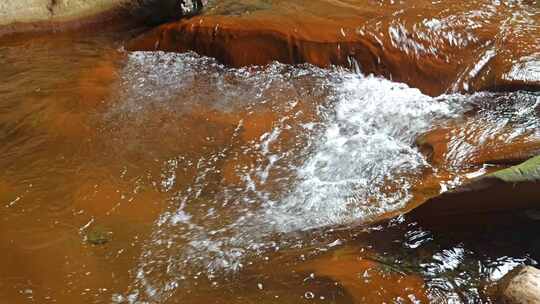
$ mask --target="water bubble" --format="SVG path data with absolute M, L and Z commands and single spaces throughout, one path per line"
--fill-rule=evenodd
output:
M 315 297 L 314 293 L 309 291 L 305 293 L 304 296 L 307 299 L 314 299 Z

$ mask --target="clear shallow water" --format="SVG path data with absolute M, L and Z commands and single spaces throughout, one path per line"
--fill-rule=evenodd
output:
M 415 137 L 435 126 L 462 119 L 475 106 L 488 119 L 513 128 L 516 133 L 537 136 L 538 96 L 531 93 L 430 97 L 404 85 L 339 69 L 323 70 L 309 66 L 294 67 L 277 64 L 259 68 L 229 69 L 193 54 L 123 53 L 113 41 L 116 37 L 81 37 L 68 35 L 7 41 L 0 50 L 1 60 L 9 67 L 0 72 L 5 81 L 0 87 L 2 148 L 0 183 L 3 258 L 9 266 L 1 271 L 0 298 L 11 302 L 130 302 L 173 303 L 332 302 L 336 303 L 396 301 L 400 298 L 424 302 L 451 297 L 455 303 L 469 299 L 489 299 L 489 284 L 518 263 L 535 263 L 529 247 L 537 240 L 531 236 L 510 242 L 499 232 L 498 238 L 478 240 L 478 236 L 432 233 L 414 225 L 402 224 L 369 228 L 356 227 L 405 206 L 426 174 L 438 173 L 414 146 Z M 476 101 L 507 98 L 510 105 L 491 108 Z M 458 180 L 463 172 L 457 171 L 434 177 L 442 182 Z M 91 244 L 96 234 L 107 240 L 104 245 Z M 482 124 L 471 121 L 471 128 L 482 128 Z
M 244 258 L 271 250 L 287 250 L 289 234 L 324 227 L 365 222 L 369 217 L 402 207 L 411 198 L 410 187 L 418 173 L 428 166 L 418 151 L 411 147 L 416 134 L 427 129 L 432 120 L 453 116 L 459 111 L 442 100 L 433 99 L 405 86 L 374 77 L 364 77 L 343 71 L 324 71 L 311 67 L 293 68 L 275 64 L 260 70 L 229 70 L 213 65 L 221 73 L 217 75 L 199 69 L 201 65 L 212 67 L 212 62 L 189 55 L 154 53 L 131 53 L 128 60 L 125 84 L 131 91 L 145 96 L 159 90 L 154 82 L 146 83 L 147 79 L 158 79 L 157 86 L 178 89 L 170 95 L 182 94 L 188 90 L 199 105 L 202 99 L 188 86 L 194 72 L 200 77 L 213 80 L 212 87 L 218 97 L 207 100 L 206 94 L 201 97 L 212 107 L 225 107 L 220 111 L 232 111 L 240 105 L 247 108 L 247 115 L 228 122 L 231 129 L 229 142 L 238 142 L 235 147 L 225 146 L 210 155 L 193 161 L 180 154 L 165 162 L 163 171 L 169 171 L 160 183 L 168 191 L 180 185 L 175 185 L 176 171 L 181 168 L 198 167 L 195 182 L 174 194 L 169 209 L 160 216 L 150 239 L 150 249 L 144 250 L 137 274 L 137 293 L 143 291 L 152 299 L 175 291 L 167 289 L 178 284 L 187 274 L 212 275 L 217 272 L 238 271 L 243 267 Z M 265 118 L 272 120 L 257 135 L 246 139 L 254 113 L 285 113 L 285 115 Z M 146 115 L 145 106 L 138 102 L 136 115 Z M 313 100 L 319 86 L 324 88 L 323 98 Z M 230 92 L 232 82 L 238 87 L 247 87 L 241 92 Z M 159 76 L 171 72 L 176 77 L 164 80 Z M 167 110 L 178 107 L 165 100 Z M 139 96 L 129 96 L 128 102 L 139 100 Z M 227 185 L 227 179 L 235 179 L 235 185 Z M 291 244 L 302 247 L 301 238 Z M 236 161 L 247 156 L 243 163 Z M 183 244 L 180 248 L 170 244 Z M 383 191 L 384 187 L 395 191 Z M 299 95 L 296 90 L 305 90 Z

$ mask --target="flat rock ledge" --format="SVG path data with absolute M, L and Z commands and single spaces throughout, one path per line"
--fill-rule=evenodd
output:
M 156 50 L 180 52 L 194 51 L 202 55 L 213 57 L 230 66 L 264 65 L 274 61 L 291 64 L 308 63 L 323 67 L 331 65 L 358 67 L 365 74 L 375 74 L 419 88 L 426 94 L 437 95 L 447 92 L 469 92 L 485 90 L 540 90 L 540 14 L 534 2 L 527 1 L 511 4 L 505 3 L 495 4 L 491 0 L 463 1 L 445 0 L 434 3 L 428 0 L 412 1 L 374 1 L 362 0 L 340 1 L 229 0 L 211 2 L 200 16 L 160 26 L 131 41 L 127 46 L 129 50 L 152 51 Z

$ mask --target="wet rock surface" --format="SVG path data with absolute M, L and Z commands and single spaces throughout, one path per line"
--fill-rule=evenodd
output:
M 515 92 L 508 94 L 499 93 L 495 94 L 483 93 L 476 94 L 471 97 L 472 101 L 470 108 L 461 119 L 444 122 L 418 137 L 415 144 L 424 152 L 428 161 L 436 167 L 450 169 L 478 168 L 485 165 L 509 166 L 519 164 L 540 153 L 540 100 L 538 94 L 527 92 Z
M 231 66 L 262 65 L 275 60 L 285 63 L 302 63 L 306 62 L 325 67 L 331 65 L 354 66 L 358 65 L 363 73 L 373 73 L 420 88 L 423 92 L 433 95 L 453 91 L 537 89 L 540 85 L 540 15 L 536 2 L 442 1 L 434 3 L 430 1 L 396 2 L 357 0 L 344 2 L 315 0 L 295 2 L 278 0 L 211 1 L 201 16 L 161 26 L 132 41 L 129 45 L 130 50 L 159 50 L 183 52 L 192 50 L 204 55 L 211 56 Z
M 466 226 L 490 223 L 511 223 L 516 220 L 531 220 L 524 210 L 537 208 L 540 201 L 539 170 L 540 139 L 539 100 L 536 93 L 515 92 L 510 94 L 490 93 L 479 93 L 471 96 L 471 105 L 462 117 L 441 123 L 417 138 L 416 143 L 433 167 L 434 172 L 422 181 L 417 192 L 421 194 L 416 203 L 418 207 L 409 213 L 409 217 L 427 226 L 433 226 L 446 229 L 458 229 L 462 223 Z
M 472 225 L 483 225 L 487 223 L 508 224 L 514 222 L 507 219 L 529 220 L 533 219 L 529 214 L 536 214 L 530 210 L 538 209 L 540 200 L 540 155 L 521 164 L 473 179 L 463 185 L 443 193 L 428 200 L 423 204 L 407 214 L 408 218 L 430 228 L 457 229 Z

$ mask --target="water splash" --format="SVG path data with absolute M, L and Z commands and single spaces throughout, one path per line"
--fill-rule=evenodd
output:
M 212 154 L 200 156 L 198 160 L 187 162 L 182 156 L 164 164 L 164 170 L 170 172 L 172 163 L 175 167 L 192 166 L 197 167 L 197 174 L 192 183 L 183 187 L 171 196 L 169 207 L 159 218 L 135 270 L 135 281 L 130 291 L 129 301 L 160 301 L 173 295 L 182 284 L 187 284 L 186 277 L 213 277 L 219 273 L 241 270 L 244 262 L 270 249 L 302 246 L 302 239 L 293 237 L 296 233 L 313 229 L 366 221 L 373 216 L 402 207 L 411 197 L 410 188 L 421 172 L 429 166 L 413 145 L 416 136 L 427 129 L 436 120 L 457 115 L 461 108 L 454 100 L 426 96 L 416 89 L 371 76 L 367 77 L 338 69 L 326 71 L 311 66 L 289 67 L 277 63 L 261 69 L 228 69 L 192 54 L 132 53 L 127 64 L 124 85 L 130 94 L 121 98 L 127 101 L 116 108 L 116 112 L 144 113 L 145 104 L 166 104 L 167 109 L 180 106 L 167 101 L 167 96 L 184 96 L 194 75 L 211 78 L 205 100 L 214 106 L 227 104 L 221 111 L 234 111 L 234 104 L 249 108 L 238 120 L 228 142 L 242 142 L 248 119 L 269 106 L 277 116 L 270 129 L 261 136 L 238 145 L 224 145 Z M 216 174 L 223 171 L 223 163 L 247 155 L 254 161 L 235 168 L 239 183 L 233 186 L 225 184 Z M 163 176 L 162 184 L 168 191 L 174 188 L 170 174 Z M 200 92 L 191 92 L 187 105 L 201 101 Z M 231 91 L 237 92 L 242 88 L 249 88 L 247 94 L 230 96 Z M 308 97 L 318 92 L 320 85 L 326 89 L 315 99 Z M 305 115 L 312 110 L 315 115 Z M 246 104 L 244 98 L 252 98 Z

